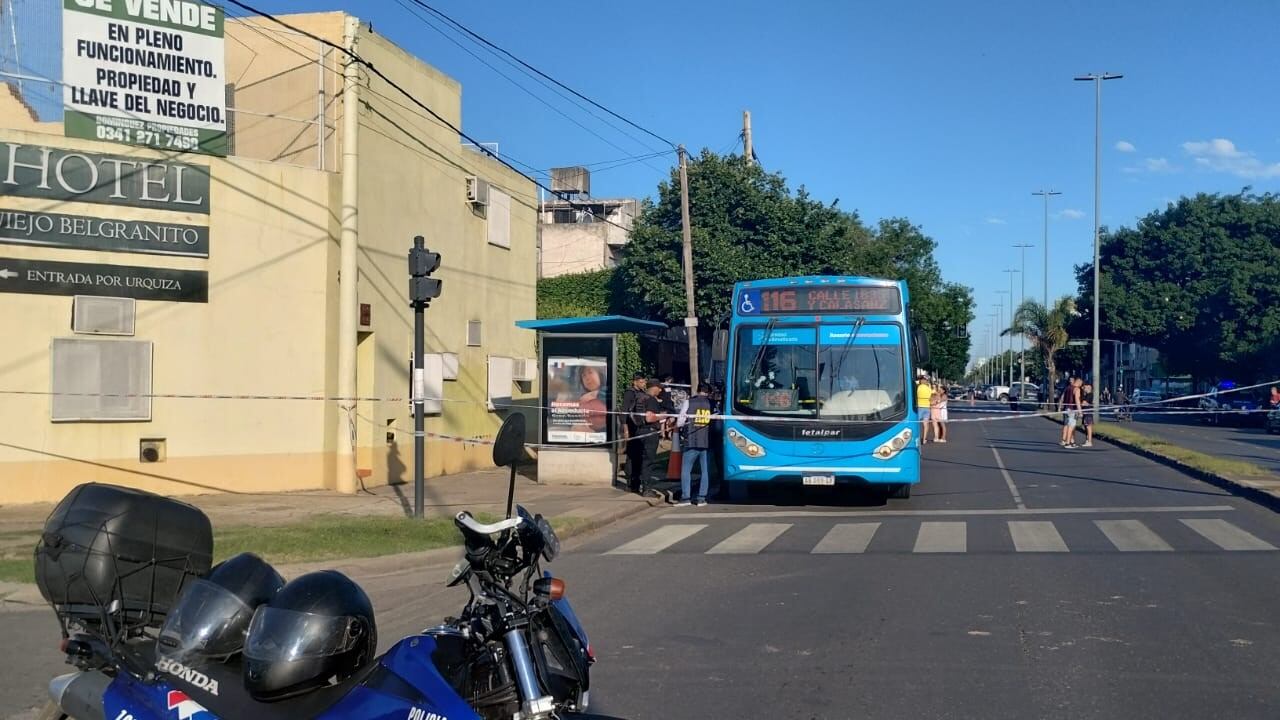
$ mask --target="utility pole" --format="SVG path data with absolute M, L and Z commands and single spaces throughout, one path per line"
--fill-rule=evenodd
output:
M 1040 189 L 1042 190 L 1031 193 L 1035 196 L 1044 196 L 1044 233 L 1043 237 L 1044 247 L 1044 273 L 1043 280 L 1044 286 L 1043 297 L 1043 301 L 1046 312 L 1050 309 L 1048 305 L 1049 251 L 1049 237 L 1048 233 L 1049 225 L 1049 197 L 1063 194 L 1057 191 Z
M 1000 325 L 997 336 L 997 349 L 1003 356 L 1004 350 L 1004 344 L 1000 338 L 1004 336 L 1004 331 L 1008 326 L 1005 322 L 1004 310 L 1005 306 L 1003 298 L 998 305 L 999 319 L 998 321 Z M 1006 373 L 1010 381 L 1012 377 L 1012 367 L 1007 357 L 1002 360 L 1003 371 L 1001 377 L 1002 384 L 1010 384 L 1004 382 Z M 1008 295 L 1009 299 L 1009 304 L 1011 307 L 1013 298 L 1012 289 L 1012 275 L 1010 275 L 1011 287 L 1009 291 L 1001 290 L 997 290 L 996 293 L 1001 296 Z M 1010 307 L 1010 317 L 1012 313 Z
M 337 356 L 337 392 L 343 404 L 339 408 L 345 416 L 339 415 L 336 429 L 335 458 L 335 487 L 341 493 L 355 493 L 358 489 L 355 455 L 356 438 L 353 426 L 357 405 L 352 398 L 356 395 L 357 375 L 359 244 L 358 202 L 359 198 L 358 169 L 358 145 L 360 86 L 359 67 L 354 59 L 349 59 L 344 69 L 342 101 L 341 226 L 339 246 Z M 353 58 L 357 48 L 358 20 L 348 16 L 344 31 L 344 42 Z
M 744 110 L 743 115 L 743 130 L 744 156 L 748 164 L 754 164 L 752 132 L 751 123 L 751 115 L 749 110 Z
M 678 149 L 680 159 L 681 209 L 683 232 L 683 258 L 687 316 L 685 320 L 686 333 L 688 337 L 690 382 L 691 390 L 695 392 L 700 381 L 698 363 L 698 339 L 697 335 L 698 321 L 695 305 L 692 247 L 687 170 L 687 151 L 681 144 Z
M 1123 74 L 1100 73 L 1074 77 L 1075 81 L 1089 81 L 1095 83 L 1095 176 L 1094 199 L 1094 251 L 1093 274 L 1093 341 L 1091 370 L 1092 380 L 1096 387 L 1100 380 L 1100 260 L 1100 170 L 1101 156 L 1100 152 L 1101 124 L 1101 91 L 1103 80 L 1121 79 Z M 1095 401 L 1092 412 L 1095 425 L 1098 421 L 1098 409 Z
M 442 282 L 429 276 L 440 266 L 440 254 L 428 251 L 425 246 L 423 236 L 416 236 L 408 257 L 410 304 L 414 311 L 414 331 L 413 376 L 411 381 L 414 415 L 414 494 L 414 517 L 420 519 L 424 516 L 425 454 L 425 373 L 424 369 L 425 347 L 425 322 L 424 313 L 431 300 L 439 296 Z

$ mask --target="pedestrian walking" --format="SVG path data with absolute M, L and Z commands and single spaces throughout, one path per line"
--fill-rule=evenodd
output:
M 947 406 L 948 396 L 941 383 L 934 384 L 930 407 L 930 417 L 932 421 L 935 441 L 939 443 L 947 443 L 947 437 L 945 424 L 948 414 Z
M 1076 448 L 1074 438 L 1075 428 L 1079 418 L 1079 389 L 1076 384 L 1079 379 L 1069 378 L 1059 401 L 1059 405 L 1064 414 L 1060 445 L 1067 448 Z
M 1081 404 L 1082 423 L 1086 433 L 1086 440 L 1083 447 L 1088 448 L 1093 447 L 1094 416 L 1093 408 L 1094 400 L 1094 393 L 1092 384 L 1085 384 L 1082 389 Z
M 933 390 L 922 370 L 916 386 L 916 396 L 918 416 L 920 423 L 920 441 L 923 445 L 928 442 L 929 430 L 932 424 L 931 419 L 931 405 Z
M 677 420 L 677 426 L 682 432 L 682 443 L 683 451 L 681 480 L 682 496 L 677 506 L 705 506 L 709 482 L 709 452 L 711 445 L 711 428 L 714 406 L 711 397 L 711 387 L 705 383 L 699 383 L 697 394 L 686 400 Z M 700 471 L 698 488 L 695 496 L 692 490 L 692 472 L 696 461 Z
M 1280 409 L 1280 386 L 1273 386 L 1270 388 L 1269 403 L 1270 407 L 1274 409 Z

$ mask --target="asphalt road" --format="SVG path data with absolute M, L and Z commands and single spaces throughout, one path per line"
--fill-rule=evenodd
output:
M 1268 434 L 1260 427 L 1237 427 L 1226 425 L 1212 425 L 1201 423 L 1196 416 L 1178 416 L 1160 417 L 1157 413 L 1139 417 L 1131 424 L 1135 430 L 1177 443 L 1189 449 L 1210 454 L 1221 458 L 1245 461 L 1268 469 L 1280 476 L 1280 435 Z
M 951 423 L 951 443 L 926 445 L 925 479 L 909 500 L 880 501 L 837 494 L 783 495 L 753 505 L 659 510 L 572 544 L 553 568 L 565 580 L 598 654 L 592 694 L 596 711 L 626 718 L 1269 718 L 1280 717 L 1280 515 L 1104 443 L 1088 451 L 1058 448 L 1055 427 L 1035 418 L 985 423 Z M 454 591 L 439 590 L 445 567 L 417 568 L 364 579 L 379 609 L 380 636 L 387 639 L 432 624 L 462 601 Z M 48 612 L 0 613 L 0 626 L 12 647 L 0 678 L 0 704 L 23 708 L 57 666 Z

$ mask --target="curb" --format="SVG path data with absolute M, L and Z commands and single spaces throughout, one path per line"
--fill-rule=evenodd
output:
M 415 552 L 360 558 L 344 558 L 331 560 L 276 565 L 277 570 L 286 577 L 293 577 L 313 570 L 334 569 L 350 573 L 354 570 L 367 578 L 401 572 L 408 566 L 426 566 L 455 563 L 461 556 L 461 545 Z M 627 502 L 617 509 L 588 518 L 582 523 L 569 528 L 559 535 L 561 542 L 581 537 L 633 516 L 669 504 L 664 500 L 646 496 L 643 502 Z M 47 604 L 34 583 L 19 583 L 1 582 L 0 587 L 0 612 L 47 608 Z
M 1280 494 L 1255 486 L 1247 481 L 1197 468 L 1174 458 L 1111 436 L 1103 432 L 1097 432 L 1102 428 L 1095 427 L 1095 437 L 1117 447 L 1149 459 L 1224 490 L 1274 511 L 1280 513 Z M 1060 426 L 1061 422 L 1052 418 L 1045 418 Z

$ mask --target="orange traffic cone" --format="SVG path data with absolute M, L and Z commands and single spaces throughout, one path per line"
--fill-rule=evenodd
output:
M 682 471 L 682 452 L 673 450 L 670 454 L 666 475 L 666 480 L 680 480 Z

